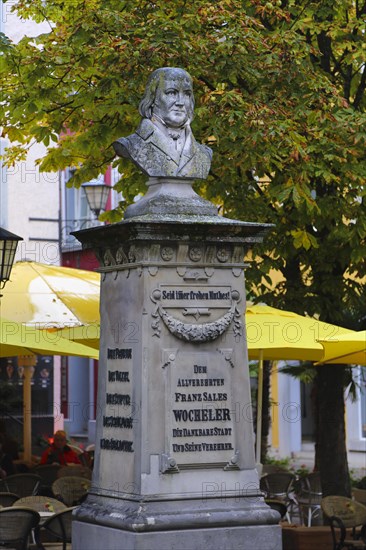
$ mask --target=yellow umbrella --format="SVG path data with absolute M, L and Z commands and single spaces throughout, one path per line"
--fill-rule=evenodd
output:
M 299 315 L 292 312 L 271 307 L 264 304 L 253 305 L 249 303 L 246 312 L 246 334 L 249 359 L 259 359 L 258 376 L 256 443 L 256 462 L 260 463 L 261 439 L 261 420 L 263 392 L 263 360 L 288 360 L 319 361 L 323 356 L 324 350 L 318 340 L 322 338 L 326 340 L 336 337 L 341 334 L 354 332 L 341 327 L 322 322 L 314 318 Z
M 322 345 L 324 350 L 324 354 L 318 364 L 326 363 L 345 364 L 366 365 L 366 330 L 358 332 L 349 332 L 346 334 L 337 336 L 331 339 L 319 339 L 319 341 Z
M 0 357 L 22 356 L 22 363 L 24 367 L 23 402 L 23 416 L 24 422 L 23 426 L 24 434 L 23 440 L 24 450 L 24 459 L 29 461 L 31 457 L 31 414 L 28 414 L 31 410 L 31 367 L 35 365 L 36 360 L 35 355 L 38 354 L 75 356 L 87 357 L 98 359 L 98 350 L 69 340 L 61 337 L 58 333 L 52 333 L 0 318 Z
M 56 332 L 63 338 L 68 339 L 81 344 L 95 348 L 97 350 L 99 350 L 100 338 L 100 327 L 99 323 L 94 323 L 92 324 L 72 327 L 68 327 L 63 329 L 58 329 Z M 46 331 L 52 334 L 53 331 Z
M 92 347 L 71 341 L 69 339 L 61 337 L 59 333 L 40 330 L 18 323 L 0 318 L 0 357 L 5 357 L 34 354 L 74 356 L 87 357 L 98 359 L 98 351 Z
M 95 272 L 65 267 L 44 264 L 31 261 L 22 261 L 14 264 L 12 270 L 11 277 L 3 291 L 3 295 L 1 299 L 1 315 L 5 318 L 21 323 L 32 324 L 39 326 L 60 327 L 82 325 L 99 321 L 99 307 L 100 275 Z
M 323 356 L 324 350 L 319 340 L 332 340 L 341 334 L 354 332 L 344 328 L 323 322 L 311 317 L 304 316 L 288 311 L 282 310 L 261 304 L 255 305 L 249 304 L 246 313 L 246 331 L 249 359 L 259 359 L 262 354 L 264 360 L 287 360 L 320 361 Z
M 14 264 L 11 275 L 1 298 L 1 315 L 6 319 L 38 328 L 43 327 L 61 327 L 79 325 L 99 321 L 99 307 L 100 275 L 94 272 L 39 263 L 31 261 L 22 261 Z M 51 335 L 43 335 L 29 332 L 24 341 L 25 327 L 19 331 L 15 328 L 11 337 L 21 334 L 23 339 L 17 342 L 9 337 L 12 330 L 9 324 L 3 327 L 7 339 L 1 343 L 2 354 L 6 356 L 33 352 L 42 354 L 65 355 L 73 355 L 97 358 L 96 350 L 61 341 L 58 335 L 53 342 Z M 25 369 L 26 375 L 23 387 L 25 411 L 30 412 L 30 380 L 29 369 Z M 26 459 L 30 455 L 30 414 L 26 414 L 24 418 L 25 434 L 24 441 Z

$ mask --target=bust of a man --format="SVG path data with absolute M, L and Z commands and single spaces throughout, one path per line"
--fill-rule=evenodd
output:
M 205 179 L 209 172 L 212 155 L 212 150 L 208 147 L 197 142 L 192 134 L 190 123 L 193 118 L 194 102 L 192 79 L 186 71 L 178 68 L 161 68 L 154 71 L 149 77 L 144 96 L 139 105 L 139 112 L 143 118 L 135 134 L 119 139 L 112 144 L 117 155 L 131 160 L 142 172 L 151 177 L 173 177 L 191 179 Z

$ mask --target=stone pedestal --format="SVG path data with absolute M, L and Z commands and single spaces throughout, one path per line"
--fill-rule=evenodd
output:
M 147 196 L 130 210 L 129 217 L 120 223 L 79 232 L 75 235 L 87 247 L 93 247 L 101 260 L 101 334 L 95 464 L 91 491 L 86 501 L 76 512 L 73 533 L 73 550 L 174 549 L 210 548 L 278 550 L 282 547 L 279 515 L 265 504 L 260 492 L 254 457 L 253 430 L 244 320 L 245 307 L 244 258 L 245 249 L 261 240 L 266 229 L 264 225 L 230 220 L 218 216 L 210 203 L 198 201 L 190 186 L 180 194 L 173 188 L 187 182 L 155 180 L 152 201 Z

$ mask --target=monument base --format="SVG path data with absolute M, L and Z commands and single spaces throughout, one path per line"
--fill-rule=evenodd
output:
M 127 208 L 124 222 L 78 232 L 77 236 L 84 246 L 93 248 L 101 262 L 101 329 L 96 448 L 92 487 L 86 500 L 74 511 L 73 534 L 73 550 L 192 550 L 199 549 L 282 550 L 280 515 L 264 502 L 255 465 L 250 390 L 245 332 L 245 309 L 244 258 L 247 248 L 261 241 L 268 226 L 223 218 L 217 215 L 217 208 L 198 196 L 192 189 L 192 182 L 177 178 L 149 178 L 147 196 Z
M 261 525 L 237 527 L 228 527 L 161 531 L 138 533 L 82 522 L 74 521 L 72 543 L 73 550 L 98 550 L 102 548 L 106 550 L 199 550 L 207 548 L 214 550 L 221 548 L 228 550 L 282 550 L 281 529 L 280 525 Z
M 74 550 L 98 550 L 102 548 L 108 550 L 192 550 L 224 548 L 228 550 L 282 550 L 282 534 L 279 522 L 279 514 L 265 504 L 262 496 L 224 498 L 176 500 L 159 499 L 155 500 L 144 499 L 134 501 L 93 495 L 89 495 L 87 499 L 74 513 L 72 546 Z

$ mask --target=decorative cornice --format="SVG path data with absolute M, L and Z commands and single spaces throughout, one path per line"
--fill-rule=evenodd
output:
M 132 269 L 138 267 L 175 267 L 179 276 L 183 277 L 185 280 L 198 278 L 203 279 L 211 277 L 215 268 L 232 268 L 236 270 L 244 268 L 243 259 L 245 250 L 243 245 L 224 244 L 220 243 L 198 244 L 194 242 L 185 243 L 171 242 L 167 243 L 135 242 L 114 247 L 110 246 L 97 249 L 96 253 L 101 265 L 98 271 L 105 272 Z M 151 275 L 156 274 L 156 270 L 149 270 Z
M 202 259 L 202 264 L 221 262 L 228 263 L 241 263 L 243 256 L 242 250 L 251 248 L 253 244 L 262 242 L 264 236 L 273 225 L 233 220 L 219 216 L 173 216 L 143 217 L 131 218 L 118 223 L 92 228 L 71 233 L 82 243 L 84 249 L 93 248 L 101 259 L 102 270 L 106 267 L 103 258 L 108 247 L 115 260 L 115 265 L 123 266 L 125 262 L 124 254 L 132 264 L 132 260 L 128 255 L 130 243 L 134 243 L 138 247 L 144 247 L 150 244 L 154 246 L 175 248 L 178 244 L 182 245 L 186 243 L 188 238 L 192 247 L 207 243 Z M 234 253 L 231 249 L 231 260 L 226 258 L 225 249 L 227 245 L 234 248 Z M 166 259 L 170 257 L 163 252 L 164 258 L 160 257 L 160 261 L 175 261 Z M 179 265 L 181 259 L 178 254 L 175 260 Z M 144 258 L 144 261 L 152 262 L 152 258 Z M 118 254 L 116 253 L 122 246 L 122 250 Z M 215 251 L 209 247 L 215 247 Z

